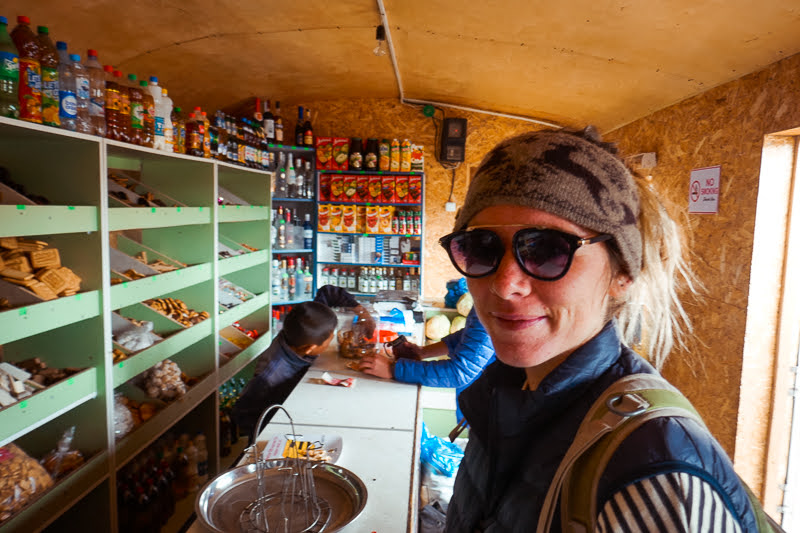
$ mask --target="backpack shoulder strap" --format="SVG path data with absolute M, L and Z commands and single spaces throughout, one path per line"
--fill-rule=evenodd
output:
M 585 463 L 578 469 L 574 469 L 576 462 L 602 438 L 632 420 L 640 420 L 642 414 L 654 411 L 647 419 L 657 416 L 686 416 L 687 408 L 694 412 L 689 402 L 670 384 L 659 375 L 649 374 L 634 374 L 622 378 L 611 385 L 592 405 L 583 420 L 569 448 L 561 462 L 552 481 L 545 499 L 537 527 L 537 533 L 549 532 L 559 497 L 565 493 L 573 495 L 562 502 L 562 509 L 574 509 L 578 501 L 589 502 L 589 508 L 584 507 L 581 516 L 590 516 L 589 522 L 579 517 L 575 524 L 575 531 L 592 531 L 595 514 L 594 490 L 582 490 L 572 480 L 567 484 L 572 490 L 562 490 L 567 479 L 576 479 L 576 473 L 587 472 Z M 679 407 L 670 406 L 656 406 L 641 395 L 630 391 L 661 391 L 659 394 L 678 402 Z M 572 517 L 565 521 L 562 510 L 562 525 L 565 531 L 570 531 L 567 524 L 572 522 Z M 603 451 L 613 453 L 614 449 L 604 447 Z M 590 479 L 589 489 L 595 484 L 595 479 Z M 598 475 L 602 473 L 604 469 L 600 469 Z

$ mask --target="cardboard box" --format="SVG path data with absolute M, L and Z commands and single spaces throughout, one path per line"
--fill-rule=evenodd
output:
M 357 176 L 356 189 L 356 201 L 361 202 L 365 202 L 369 201 L 369 176 L 363 175 Z
M 396 183 L 395 176 L 381 176 L 381 201 L 385 203 L 390 203 L 395 202 L 395 195 Z
M 379 206 L 366 206 L 366 233 L 379 233 Z
M 368 189 L 368 197 L 365 201 L 372 202 L 381 202 L 381 176 L 369 176 Z
M 379 233 L 384 234 L 392 234 L 392 219 L 394 215 L 394 206 L 380 206 L 378 218 L 379 218 Z
M 331 179 L 330 181 L 331 185 L 330 190 L 330 196 L 329 200 L 333 202 L 338 202 L 342 201 L 343 197 L 344 184 L 342 175 L 331 175 Z
M 343 214 L 343 206 L 335 204 L 330 206 L 330 231 L 335 232 L 342 232 Z
M 326 204 L 318 205 L 318 231 L 330 231 L 330 205 Z
M 323 173 L 319 175 L 319 201 L 330 201 L 331 185 L 331 174 Z
M 356 233 L 366 233 L 366 211 L 367 207 L 363 205 L 358 205 L 360 206 L 356 206 Z
M 352 202 L 358 201 L 357 194 L 357 177 L 353 175 L 344 175 L 343 178 L 343 193 L 341 201 Z
M 422 199 L 422 182 L 421 184 L 422 177 L 419 175 L 409 175 L 409 184 L 408 188 L 409 192 L 409 203 L 421 203 Z
M 395 203 L 409 203 L 409 176 L 395 176 Z
M 332 139 L 332 149 L 331 170 L 348 170 L 349 150 L 349 138 L 336 137 Z
M 342 208 L 342 227 L 341 231 L 348 233 L 355 233 L 357 228 L 356 217 L 356 206 L 352 205 L 343 205 Z
M 332 144 L 333 139 L 330 137 L 317 137 L 316 142 L 316 169 L 320 170 L 329 169 L 331 168 L 332 160 L 332 153 L 333 149 Z

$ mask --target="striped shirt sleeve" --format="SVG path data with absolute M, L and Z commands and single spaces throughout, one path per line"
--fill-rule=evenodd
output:
M 653 476 L 627 486 L 613 495 L 603 507 L 597 519 L 596 533 L 637 533 L 641 532 L 664 533 L 674 532 L 709 533 L 742 533 L 742 528 L 737 519 L 725 505 L 719 493 L 709 484 L 701 478 L 686 473 L 677 472 Z

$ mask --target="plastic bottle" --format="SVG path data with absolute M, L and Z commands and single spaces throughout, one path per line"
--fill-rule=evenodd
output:
M 400 142 L 396 138 L 391 141 L 390 150 L 390 166 L 389 170 L 393 172 L 398 172 L 400 169 Z
M 113 68 L 110 64 L 103 67 L 105 82 L 105 93 L 104 97 L 105 105 L 105 118 L 106 122 L 105 133 L 106 138 L 117 140 L 119 139 L 119 114 L 120 100 L 119 89 L 114 77 Z
M 156 112 L 163 117 L 163 131 L 164 143 L 162 148 L 164 151 L 173 152 L 174 148 L 174 127 L 172 119 L 173 103 L 171 99 L 169 98 L 167 89 L 162 87 L 161 90 L 161 110 Z
M 143 146 L 154 148 L 155 130 L 155 115 L 156 117 L 155 103 L 151 95 L 148 90 L 148 82 L 142 79 L 139 83 L 139 88 L 142 93 L 143 99 L 143 133 L 142 142 Z
M 186 135 L 185 122 L 181 114 L 182 110 L 180 107 L 174 107 L 172 111 L 173 135 L 174 139 L 173 150 L 176 153 L 186 153 Z
M 98 59 L 97 50 L 89 49 L 87 55 L 87 60 L 85 65 L 87 74 L 89 79 L 89 89 L 90 93 L 89 106 L 89 113 L 91 128 L 91 134 L 101 136 L 105 136 L 106 127 L 105 110 L 105 82 L 106 78 L 102 67 Z
M 204 434 L 198 433 L 195 438 L 194 441 L 197 451 L 197 463 L 198 475 L 197 473 L 198 486 L 203 486 L 208 480 L 209 475 L 208 470 L 209 463 L 208 462 L 208 452 L 206 444 L 206 438 Z
M 0 116 L 12 118 L 19 118 L 19 99 L 17 94 L 19 77 L 19 56 L 16 46 L 11 39 L 8 33 L 7 26 L 8 22 L 5 17 L 0 16 Z
M 58 65 L 58 70 L 59 90 L 58 94 L 59 110 L 59 120 L 62 128 L 72 131 L 77 131 L 77 105 L 76 84 L 70 58 L 67 49 L 66 42 L 58 41 L 56 46 L 57 51 L 60 57 Z
M 77 108 L 76 124 L 78 132 L 90 134 L 94 132 L 90 119 L 89 111 L 90 97 L 90 83 L 89 74 L 84 66 L 81 62 L 81 57 L 77 54 L 70 54 L 71 67 L 74 79 Z
M 195 113 L 190 113 L 189 117 L 185 124 L 186 136 L 186 154 L 199 157 L 203 157 L 203 135 L 201 131 L 201 123 L 196 118 Z
M 147 90 L 152 98 L 154 103 L 154 110 L 153 121 L 154 125 L 153 140 L 153 148 L 161 150 L 165 150 L 164 126 L 165 118 L 163 114 L 163 105 L 161 99 L 161 88 L 158 84 L 158 78 L 155 76 L 150 76 L 147 86 Z
M 198 481 L 198 450 L 195 444 L 189 439 L 188 445 L 185 451 L 188 459 L 187 470 L 186 476 L 188 481 L 187 490 L 190 492 L 194 492 L 199 488 Z
M 115 83 L 119 94 L 118 123 L 118 140 L 125 142 L 131 142 L 131 115 L 130 94 L 128 86 L 123 80 L 121 71 L 115 70 L 113 74 Z
M 130 127 L 130 142 L 139 145 L 143 145 L 144 135 L 144 119 L 145 109 L 142 91 L 139 89 L 136 75 L 132 73 L 128 75 L 128 87 Z
M 42 124 L 58 127 L 60 125 L 59 114 L 59 84 L 58 71 L 59 65 L 58 52 L 49 35 L 49 29 L 45 26 L 38 26 L 38 39 L 40 50 L 40 56 L 42 88 Z
M 30 19 L 26 16 L 17 16 L 18 25 L 12 30 L 10 36 L 17 49 L 19 57 L 19 80 L 18 87 L 19 115 L 21 119 L 37 123 L 42 123 L 41 69 L 40 62 L 40 52 L 38 40 L 30 27 Z

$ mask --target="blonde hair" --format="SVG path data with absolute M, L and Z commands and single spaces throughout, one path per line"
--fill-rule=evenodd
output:
M 624 342 L 630 346 L 640 343 L 642 355 L 647 357 L 659 371 L 663 366 L 676 342 L 682 347 L 686 346 L 686 336 L 692 332 L 691 322 L 683 306 L 680 296 L 686 292 L 693 295 L 698 295 L 699 285 L 691 271 L 685 256 L 686 241 L 682 229 L 671 214 L 671 204 L 661 200 L 652 185 L 642 176 L 632 172 L 640 196 L 640 212 L 638 223 L 642 238 L 642 270 L 629 288 L 625 300 L 617 312 L 617 326 Z

